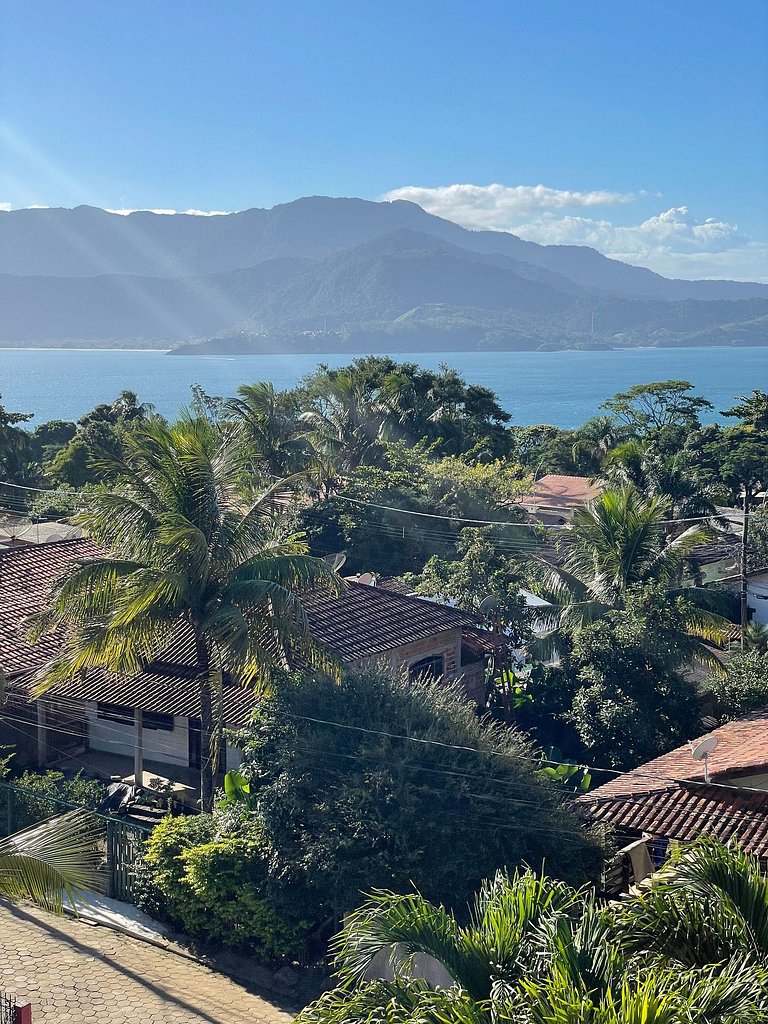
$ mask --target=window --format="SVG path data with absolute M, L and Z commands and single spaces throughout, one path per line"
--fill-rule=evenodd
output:
M 428 656 L 410 665 L 409 670 L 409 679 L 413 680 L 421 678 L 435 681 L 444 675 L 444 658 L 441 656 Z
M 103 702 L 98 702 L 96 711 L 98 719 L 117 723 L 123 725 L 132 725 L 134 720 L 134 712 L 132 708 L 124 706 Z
M 97 702 L 97 719 L 125 725 L 134 726 L 134 708 L 102 702 Z M 172 715 L 149 711 L 143 711 L 143 729 L 162 731 L 173 731 L 174 725 L 174 720 Z
M 173 715 L 147 711 L 143 711 L 143 728 L 161 731 L 173 731 L 174 725 L 174 720 Z

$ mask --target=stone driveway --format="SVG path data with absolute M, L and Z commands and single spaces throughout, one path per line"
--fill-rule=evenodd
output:
M 15 906 L 0 900 L 0 988 L 15 995 L 18 1002 L 32 1002 L 33 1024 L 206 1024 L 289 1024 L 294 1014 L 237 983 L 189 959 L 103 927 L 96 927 L 68 917 L 58 918 L 27 905 Z

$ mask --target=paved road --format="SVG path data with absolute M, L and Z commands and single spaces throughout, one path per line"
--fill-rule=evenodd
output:
M 19 1002 L 32 1002 L 33 1024 L 224 1024 L 289 1024 L 294 1015 L 233 981 L 183 957 L 122 934 L 64 917 L 56 917 L 26 905 L 17 907 L 0 900 L 0 988 L 15 994 Z

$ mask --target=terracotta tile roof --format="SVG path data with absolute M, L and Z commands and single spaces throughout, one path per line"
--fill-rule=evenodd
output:
M 620 830 L 629 830 L 683 840 L 705 833 L 724 839 L 736 837 L 748 850 L 768 859 L 768 793 L 739 789 L 728 781 L 768 772 L 768 707 L 727 724 L 707 734 L 718 738 L 718 746 L 709 756 L 710 785 L 704 784 L 704 765 L 691 757 L 691 744 L 686 744 L 603 785 L 578 800 L 582 810 L 592 820 L 610 823 Z
M 98 547 L 85 538 L 48 544 L 5 549 L 0 549 L 0 666 L 9 675 L 43 663 L 51 658 L 60 647 L 61 637 L 54 634 L 48 635 L 34 646 L 26 638 L 26 618 L 44 608 L 53 583 L 74 559 L 97 557 L 100 553 Z
M 710 780 L 719 781 L 736 776 L 768 771 L 768 707 L 728 723 L 704 735 L 718 738 L 717 748 L 709 755 Z M 590 800 L 667 787 L 670 780 L 704 781 L 704 764 L 691 758 L 691 747 L 705 737 L 701 736 L 599 787 L 583 799 Z
M 689 841 L 701 835 L 710 835 L 725 842 L 735 838 L 745 851 L 768 860 L 768 793 L 759 793 L 718 786 L 692 786 L 684 784 L 672 784 L 658 789 L 594 801 L 581 798 L 591 820 L 610 824 L 620 832 L 645 833 L 653 837 Z
M 452 629 L 472 625 L 473 619 L 466 613 L 428 601 L 352 582 L 338 598 L 327 594 L 307 594 L 303 599 L 314 635 L 347 662 L 382 654 L 395 648 Z M 34 671 L 51 659 L 60 647 L 62 635 L 48 634 L 33 646 L 26 637 L 26 618 L 44 608 L 52 585 L 74 559 L 98 557 L 102 552 L 94 543 L 85 539 L 0 551 L 0 663 L 13 683 L 13 692 L 20 697 L 29 698 Z M 199 700 L 193 674 L 195 655 L 190 632 L 180 629 L 166 651 L 144 671 L 133 678 L 119 677 L 104 670 L 89 671 L 87 679 L 59 687 L 55 692 L 74 700 L 99 700 L 167 713 L 195 717 L 199 716 Z M 252 707 L 253 695 L 239 687 L 225 687 L 226 720 L 232 725 L 245 721 Z
M 55 709 L 58 697 L 60 707 L 69 701 L 103 702 L 165 714 L 196 718 L 200 717 L 199 688 L 193 677 L 158 671 L 146 670 L 134 677 L 119 676 L 103 669 L 89 670 L 87 678 L 53 687 L 48 697 Z M 245 688 L 229 685 L 222 688 L 222 705 L 226 726 L 236 728 L 247 722 L 254 707 L 255 697 L 253 692 Z M 9 696 L 26 703 L 33 699 L 34 672 L 12 680 L 9 686 Z
M 473 619 L 469 614 L 428 600 L 397 593 L 377 587 L 352 582 L 339 597 L 317 593 L 308 595 L 301 600 L 307 611 L 313 633 L 322 642 L 336 651 L 345 663 L 377 656 L 401 646 L 448 630 L 473 625 Z
M 567 509 L 579 507 L 598 496 L 602 489 L 602 484 L 593 482 L 587 477 L 548 474 L 535 481 L 531 494 L 521 498 L 520 503 L 524 505 L 533 504 L 539 505 L 549 508 L 562 508 Z

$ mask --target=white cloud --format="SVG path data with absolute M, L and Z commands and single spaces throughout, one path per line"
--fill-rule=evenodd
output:
M 598 190 L 586 192 L 556 189 L 541 185 L 522 185 L 509 187 L 496 183 L 485 186 L 458 184 L 435 188 L 406 186 L 391 191 L 381 198 L 388 200 L 408 200 L 421 206 L 429 212 L 472 228 L 492 230 L 511 230 L 521 216 L 538 209 L 562 209 L 627 204 L 636 198 L 635 194 Z
M 571 209 L 625 204 L 657 194 L 642 192 L 632 194 L 599 190 L 587 192 L 552 189 L 542 186 L 523 186 L 509 187 L 496 184 L 487 186 L 457 185 L 431 189 L 409 186 L 388 192 L 384 199 L 410 199 L 430 212 L 474 229 L 509 231 L 525 239 L 543 244 L 589 245 L 613 258 L 654 270 L 664 275 L 686 278 L 726 278 L 738 280 L 768 281 L 768 244 L 752 240 L 741 232 L 736 224 L 710 217 L 703 220 L 695 219 L 686 206 L 673 207 L 632 224 L 619 224 L 605 217 L 598 218 L 567 212 Z
M 106 208 L 106 212 L 122 216 L 126 216 L 138 212 L 146 212 L 158 215 L 173 215 L 179 212 L 173 209 L 129 209 L 125 208 L 121 209 L 114 209 Z
M 0 211 L 7 212 L 11 211 L 11 203 L 7 202 L 0 202 Z
M 187 209 L 182 213 L 189 215 L 206 217 L 219 216 L 228 216 L 232 211 L 222 211 L 218 210 L 206 211 L 195 209 Z
M 195 209 L 190 209 L 183 211 L 178 211 L 174 209 L 148 209 L 144 208 L 128 209 L 111 209 L 107 208 L 106 212 L 119 215 L 124 216 L 139 212 L 146 212 L 158 215 L 176 215 L 180 213 L 187 215 L 208 217 L 211 216 L 227 216 L 231 211 L 206 211 Z

